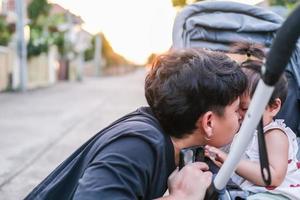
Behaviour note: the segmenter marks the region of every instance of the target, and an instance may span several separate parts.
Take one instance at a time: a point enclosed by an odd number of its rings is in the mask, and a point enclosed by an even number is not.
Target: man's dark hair
[[[266,57],[265,48],[264,46],[260,44],[243,42],[233,43],[231,50],[231,53],[234,53],[243,55],[243,54],[248,56],[249,57],[245,61],[240,64],[243,72],[246,74],[248,80],[247,87],[247,91],[252,98],[259,81],[261,77],[261,70],[263,65],[263,61]],[[284,103],[287,95],[288,87],[288,83],[285,74],[282,74],[278,81],[275,85],[275,87],[271,97],[268,103],[268,105],[272,105],[277,97],[280,99],[282,104]],[[252,58],[254,57],[255,59]]]
[[[151,108],[154,114],[158,119],[167,134],[181,139],[185,134],[191,134],[196,127],[196,123],[199,117],[209,110],[213,111],[222,117],[225,106],[229,105],[241,95],[246,88],[246,77],[237,64],[224,54],[220,53],[197,49],[188,49],[184,50],[172,50],[156,58],[153,63],[152,68],[146,78],[145,85],[145,94],[147,101]]]

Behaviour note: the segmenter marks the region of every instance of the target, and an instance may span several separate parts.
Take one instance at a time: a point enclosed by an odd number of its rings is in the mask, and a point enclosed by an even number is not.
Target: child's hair
[[[248,94],[252,97],[255,91],[257,85],[261,77],[261,69],[264,63],[264,60],[266,56],[265,49],[266,48],[262,45],[253,43],[240,42],[238,43],[234,43],[231,48],[230,53],[245,55],[245,61],[243,61],[240,65],[242,69],[242,71],[246,74],[248,81],[247,90]],[[272,95],[268,104],[271,105],[273,104],[276,98],[278,98],[281,100],[281,104],[283,104],[287,96],[288,84],[287,80],[284,74],[280,77],[280,78],[276,84]]]

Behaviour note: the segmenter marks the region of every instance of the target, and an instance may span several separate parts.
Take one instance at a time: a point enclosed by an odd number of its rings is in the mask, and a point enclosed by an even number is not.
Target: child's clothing
[[[262,193],[257,193],[253,195],[248,196],[246,199],[247,200],[290,200],[289,198],[279,194],[273,194],[268,192],[264,192]]]
[[[274,194],[280,194],[294,200],[300,199],[300,163],[296,156],[298,151],[298,145],[296,136],[293,131],[284,124],[283,120],[276,120],[271,122],[271,123],[264,127],[264,132],[275,129],[279,129],[283,131],[287,135],[289,143],[288,161],[288,167],[285,179],[284,180],[281,185],[275,188],[271,187],[267,187],[257,186],[241,177],[236,174],[233,175],[232,180],[238,184],[243,190],[255,193],[268,192]],[[259,162],[259,153],[257,132],[256,132],[245,153],[244,158],[250,160]]]

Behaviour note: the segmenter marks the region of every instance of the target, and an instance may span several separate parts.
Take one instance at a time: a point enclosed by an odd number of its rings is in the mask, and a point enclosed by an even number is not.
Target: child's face
[[[249,107],[250,102],[251,100],[250,95],[245,93],[240,97],[240,101],[239,112],[240,116],[241,116],[239,121],[240,125],[241,125],[244,119],[244,117]],[[275,114],[272,113],[272,111],[270,111],[270,107],[269,104],[263,114],[263,118],[264,126],[268,124],[277,113]]]
[[[244,119],[244,117],[248,109],[250,102],[251,98],[250,100],[250,95],[247,93],[243,94],[240,98],[240,102],[239,111],[240,116],[241,116],[239,121],[240,125]]]

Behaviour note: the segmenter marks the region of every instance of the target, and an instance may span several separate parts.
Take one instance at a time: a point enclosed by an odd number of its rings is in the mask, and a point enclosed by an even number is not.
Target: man
[[[167,199],[203,199],[205,192],[211,181],[211,175],[206,164],[201,162],[189,164],[178,171],[179,153],[180,149],[196,145],[204,145],[208,144],[219,147],[225,145],[231,141],[239,126],[238,121],[239,96],[243,93],[246,87],[246,78],[235,62],[223,54],[189,49],[188,50],[172,51],[158,57],[148,75],[145,82],[145,95],[150,107],[143,107],[123,117],[101,131],[88,141],[64,162],[27,196],[26,199],[150,199],[158,198]],[[168,187],[170,195],[162,197]]]

